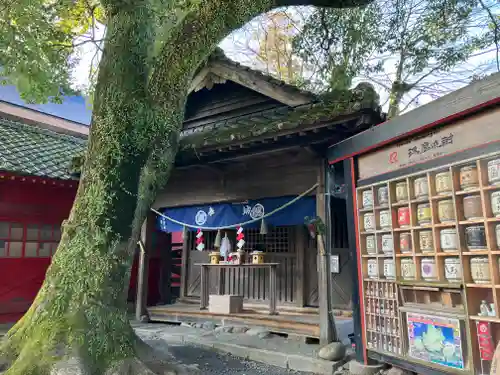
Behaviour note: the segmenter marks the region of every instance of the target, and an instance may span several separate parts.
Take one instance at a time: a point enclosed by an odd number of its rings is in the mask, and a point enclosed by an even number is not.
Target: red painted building
[[[61,223],[68,215],[71,208],[78,184],[68,173],[68,162],[74,153],[83,150],[86,141],[78,137],[62,134],[35,126],[0,118],[0,322],[17,320],[30,305],[44,279],[45,273],[59,241]]]
[[[70,163],[74,155],[85,149],[88,130],[87,126],[35,110],[5,102],[0,100],[0,323],[13,322],[20,318],[29,307],[43,282],[46,272],[61,236],[61,222],[68,217],[77,190],[78,182],[69,172]],[[159,271],[159,250],[163,244],[159,236],[149,263],[148,303],[154,305],[160,297],[158,289]],[[134,264],[129,299],[135,298],[136,264]],[[172,283],[172,287],[177,287],[175,278]],[[177,236],[174,240],[181,240]]]

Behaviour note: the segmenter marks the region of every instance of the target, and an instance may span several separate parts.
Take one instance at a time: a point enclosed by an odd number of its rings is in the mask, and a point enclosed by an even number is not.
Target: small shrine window
[[[60,225],[36,224],[31,224],[12,222],[0,222],[0,257],[19,258],[51,257],[56,251],[61,236]]]
[[[268,233],[265,235],[260,234],[260,229],[254,228],[245,230],[245,239],[246,241],[245,248],[249,251],[257,250],[257,247],[264,248],[262,251],[269,253],[286,253],[295,251],[291,247],[290,239],[293,227],[289,226],[276,226],[268,229]]]

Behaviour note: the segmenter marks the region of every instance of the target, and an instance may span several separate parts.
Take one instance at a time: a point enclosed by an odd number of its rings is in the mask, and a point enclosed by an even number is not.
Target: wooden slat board
[[[293,153],[288,152],[274,153],[266,157],[255,157],[228,165],[216,165],[208,167],[196,167],[174,171],[165,190],[160,192],[154,205],[155,208],[175,207],[226,201],[243,201],[249,199],[257,199],[265,197],[276,197],[300,194],[312,187],[316,182],[316,157],[304,151]]]
[[[350,310],[352,301],[351,299],[353,286],[352,281],[352,262],[355,262],[349,249],[346,213],[346,205],[344,199],[335,198],[331,198],[330,206],[331,208],[331,239],[332,243],[331,248],[331,255],[338,255],[339,259],[340,273],[330,273],[331,283],[331,297],[332,308]]]

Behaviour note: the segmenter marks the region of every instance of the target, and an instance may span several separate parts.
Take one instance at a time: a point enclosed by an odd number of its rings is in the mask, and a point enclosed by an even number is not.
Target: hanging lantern
[[[199,229],[197,230],[196,241],[196,249],[199,251],[203,251],[205,247],[204,242],[203,233],[201,229]]]
[[[268,234],[268,230],[267,225],[264,218],[261,221],[260,233],[261,235],[265,235]]]
[[[214,247],[216,248],[220,248],[221,246],[221,231],[219,230],[218,229],[217,233],[214,243]]]
[[[237,243],[236,247],[237,245],[238,250],[242,250],[243,247],[245,243],[243,229],[240,225],[237,230],[237,238],[236,236]]]

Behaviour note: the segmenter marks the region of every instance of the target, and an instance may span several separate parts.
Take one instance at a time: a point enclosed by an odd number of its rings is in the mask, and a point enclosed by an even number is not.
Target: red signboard
[[[476,324],[478,341],[481,360],[486,360],[491,361],[493,358],[495,349],[492,338],[491,331],[490,322],[477,321]]]

